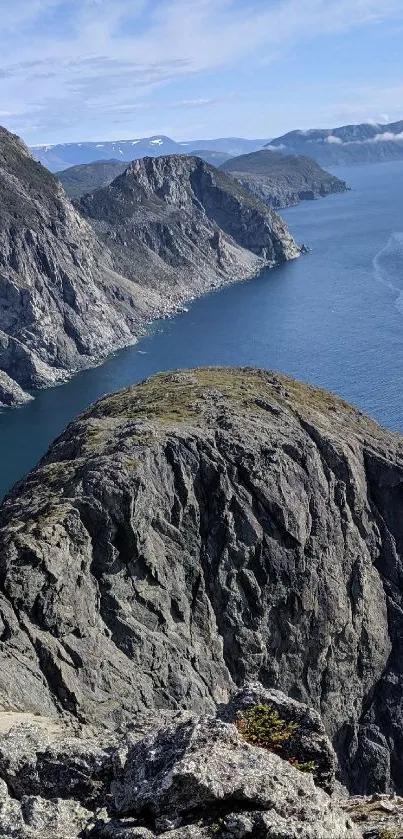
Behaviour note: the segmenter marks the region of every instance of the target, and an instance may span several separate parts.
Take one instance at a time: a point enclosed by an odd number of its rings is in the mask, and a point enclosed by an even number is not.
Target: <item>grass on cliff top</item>
[[[215,408],[220,403],[235,411],[245,410],[255,414],[260,410],[255,400],[269,400],[285,407],[312,410],[326,415],[331,419],[342,420],[358,432],[366,431],[377,437],[383,432],[378,424],[338,397],[326,391],[292,379],[286,376],[255,368],[205,367],[169,373],[160,373],[138,384],[106,397],[87,411],[84,417],[146,418],[164,425],[179,423],[192,423],[197,425],[207,407]]]

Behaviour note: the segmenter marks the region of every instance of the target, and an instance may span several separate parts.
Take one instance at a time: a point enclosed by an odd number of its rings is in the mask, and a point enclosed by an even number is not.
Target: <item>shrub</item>
[[[237,729],[244,740],[252,745],[265,748],[281,755],[282,747],[292,736],[299,727],[297,723],[287,722],[281,718],[275,709],[265,704],[257,704],[237,713],[236,723]],[[299,762],[296,757],[286,757],[289,763],[301,771],[314,772],[318,767],[315,761]]]

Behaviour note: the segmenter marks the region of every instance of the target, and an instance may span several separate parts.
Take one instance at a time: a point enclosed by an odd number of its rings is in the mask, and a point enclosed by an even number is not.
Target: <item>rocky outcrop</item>
[[[0,128],[0,371],[26,391],[63,381],[75,371],[98,362],[111,351],[133,342],[150,319],[173,312],[187,299],[217,286],[250,276],[263,268],[300,254],[284,223],[240,188],[234,191],[232,179],[219,174],[220,190],[215,184],[213,168],[200,162],[182,166],[181,158],[161,159],[131,169],[118,184],[82,205],[104,241],[99,240],[92,226],[75,210],[56,179],[32,158],[22,141]],[[27,398],[7,380],[2,381],[3,404]],[[204,183],[204,197],[193,195],[193,181],[196,169]],[[158,185],[163,171],[165,179],[161,191]],[[145,186],[144,173],[147,169],[150,179]]]
[[[0,559],[0,703],[6,708],[72,718],[115,728],[146,708],[188,708],[205,714],[227,700],[246,677],[281,691],[318,711],[338,754],[343,782],[353,791],[363,793],[401,791],[402,665],[399,642],[403,631],[401,603],[402,574],[401,489],[403,474],[402,438],[384,430],[351,406],[323,392],[261,370],[204,369],[161,376],[99,401],[66,430],[39,465],[7,498],[1,510]]]
[[[333,805],[328,795],[314,785],[311,773],[303,773],[272,752],[244,742],[233,724],[207,718],[177,725],[152,733],[129,750],[121,780],[112,784],[118,813],[145,817],[157,831],[179,828],[187,821],[196,822],[209,815],[210,825],[218,827],[217,832],[228,837],[254,835],[265,837],[285,836],[289,839],[321,839],[354,836],[352,825],[338,807]],[[199,822],[199,835],[208,837],[212,832]],[[192,829],[189,835],[198,835]]]
[[[265,266],[272,266],[297,256],[299,252],[283,221],[260,201],[234,182],[232,178],[199,159],[188,156],[173,155],[168,157],[137,159],[110,186],[83,197],[77,206],[112,252],[116,269],[132,278],[139,278],[140,265],[144,273],[141,283],[158,291],[170,304],[183,300],[191,287],[199,293],[233,279],[235,269],[239,278],[248,276]]]
[[[315,711],[307,705],[292,699],[279,690],[265,689],[258,683],[249,683],[232,697],[229,703],[218,710],[218,716],[225,721],[232,722],[238,718],[247,709],[253,706],[266,706],[276,711],[281,720],[287,724],[291,724],[296,728],[281,745],[280,755],[285,759],[296,760],[302,765],[311,762],[316,765],[313,774],[315,783],[329,793],[334,791],[337,764],[335,752],[327,735],[319,713]]]
[[[335,797],[331,797],[316,785],[312,774],[299,768],[266,747],[254,745],[246,741],[233,716],[234,708],[221,708],[221,715],[229,719],[191,715],[185,712],[167,714],[154,712],[145,717],[137,716],[123,733],[97,733],[76,723],[68,728],[45,718],[20,719],[0,737],[0,836],[16,839],[77,839],[84,836],[94,839],[153,839],[159,835],[164,839],[239,839],[256,836],[266,839],[359,839],[361,833]],[[246,704],[265,693],[260,685],[253,685],[238,694],[237,702],[252,709],[257,706]],[[305,727],[303,737],[305,749],[319,753],[317,733]],[[285,709],[289,703],[303,721],[308,711],[283,695],[281,700]],[[325,760],[329,745],[323,740]]]
[[[27,393],[12,379],[5,373],[0,370],[0,408],[20,405],[25,403],[31,399],[32,397]]]
[[[298,155],[285,155],[280,152],[265,149],[229,160],[222,165],[221,169],[232,174],[241,185],[249,190],[260,199],[276,209],[297,205],[301,200],[314,200],[335,193],[345,192],[348,188],[345,182],[325,171],[310,157]]]

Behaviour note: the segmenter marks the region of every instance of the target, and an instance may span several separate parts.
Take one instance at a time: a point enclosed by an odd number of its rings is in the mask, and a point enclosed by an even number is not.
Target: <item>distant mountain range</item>
[[[366,163],[373,163],[403,159],[403,120],[388,124],[353,124],[330,129],[295,130],[273,139],[220,138],[177,142],[163,135],[130,140],[71,143],[30,147],[34,157],[52,172],[59,172],[73,166],[101,161],[130,162],[134,159],[163,156],[171,154],[190,154],[201,158],[212,165],[219,166],[230,158],[248,154],[267,148],[289,154],[304,155],[312,158],[323,166],[352,165]]]
[[[403,159],[403,120],[388,124],[373,124],[365,123],[357,125],[349,125],[331,129],[296,130],[276,138],[266,144],[266,148],[279,150],[284,153],[301,154],[310,156],[322,165],[328,166],[349,165],[380,162]]]
[[[230,157],[247,153],[261,149],[270,139],[219,138],[208,140],[197,140],[185,142],[177,142],[168,137],[161,135],[145,138],[121,141],[90,142],[35,146],[30,148],[34,157],[51,171],[56,172],[78,164],[90,163],[101,160],[116,160],[130,162],[134,159],[163,156],[170,154],[194,154],[217,166]]]
[[[259,151],[237,157],[227,158],[220,168],[228,173],[261,200],[276,209],[298,204],[302,200],[311,200],[348,189],[345,183],[323,169],[312,159],[304,156],[284,155],[280,152],[264,149]],[[101,161],[71,167],[56,174],[70,198],[77,199],[88,193],[107,186],[127,169],[127,162],[113,160]],[[217,163],[225,154],[217,153],[216,157]]]

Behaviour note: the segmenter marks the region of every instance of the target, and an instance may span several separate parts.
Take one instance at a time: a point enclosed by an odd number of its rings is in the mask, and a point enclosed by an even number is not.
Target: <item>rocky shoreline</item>
[[[73,373],[99,363],[112,352],[134,342],[149,321],[175,313],[190,299],[227,284],[249,278],[263,269],[299,256],[300,251],[282,220],[229,177],[196,157],[149,158],[132,164],[113,184],[72,205],[56,178],[35,162],[20,139],[0,128],[0,373],[0,407],[22,404],[33,390],[66,381]]]

